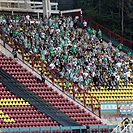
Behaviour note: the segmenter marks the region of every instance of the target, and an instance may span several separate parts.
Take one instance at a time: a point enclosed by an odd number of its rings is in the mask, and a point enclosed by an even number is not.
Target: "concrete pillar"
[[[51,7],[50,0],[47,0],[48,8],[48,16],[51,16]]]
[[[42,0],[43,4],[43,17],[49,17],[51,14],[51,9],[50,0]]]
[[[48,17],[48,9],[47,4],[47,0],[42,0],[43,10],[43,15],[44,19],[46,17]]]
[[[39,12],[37,12],[38,20],[38,22],[40,17]]]

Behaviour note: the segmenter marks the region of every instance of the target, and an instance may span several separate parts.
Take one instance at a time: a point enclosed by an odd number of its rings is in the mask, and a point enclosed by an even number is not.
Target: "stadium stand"
[[[72,95],[73,91],[71,87],[72,86],[71,82],[78,83],[78,86],[86,88],[86,91],[96,97],[101,101],[129,100],[132,99],[132,94],[129,92],[132,91],[132,63],[129,58],[125,54],[120,56],[120,52],[123,46],[124,45],[119,45],[115,48],[111,46],[103,46],[102,39],[100,44],[99,42],[101,38],[102,34],[100,30],[98,31],[90,27],[80,33],[80,31],[76,30],[77,26],[77,20],[72,20],[72,17],[56,18],[52,17],[45,21],[45,24],[41,21],[36,22],[32,17],[29,21],[23,16],[17,23],[17,27],[13,34],[12,31],[15,27],[13,26],[14,22],[10,23],[10,25],[3,29],[6,33],[15,39],[19,43],[24,45],[27,50],[23,51],[24,53],[24,60],[32,64],[34,68],[38,68],[41,72],[42,69],[40,63],[35,57],[31,57],[32,54],[36,54],[41,60],[49,65],[53,70],[58,69],[60,75],[57,71],[53,71],[53,76],[47,70],[46,65],[43,67],[45,75],[51,78],[61,86],[64,86],[67,91],[69,91]],[[76,98],[83,102],[84,96],[78,87],[76,93]],[[64,81],[63,85],[61,80],[58,76],[61,75],[72,81],[70,82]],[[86,104],[90,106],[91,102],[90,97],[86,97]],[[21,53],[22,49],[16,45],[16,48],[19,53]],[[95,108],[98,108],[98,103],[94,100]],[[11,46],[13,42],[9,42],[12,40],[8,40],[8,42]],[[22,26],[23,22],[26,25]],[[125,95],[123,97],[123,90]],[[6,22],[6,19],[2,20]],[[101,59],[97,59],[98,56]],[[89,63],[86,61],[89,60]],[[118,88],[124,89],[122,90]]]
[[[62,111],[82,125],[102,125],[101,121],[97,120],[96,118],[91,116],[90,114],[85,112],[85,111],[80,109],[79,107],[74,105],[74,103],[68,101],[68,99],[65,99],[51,88],[50,88],[45,84],[37,81],[36,77],[34,76],[11,58],[7,58],[4,54],[1,54],[0,57],[1,62],[0,67],[5,70],[25,85],[31,90]],[[27,102],[21,98],[17,96],[12,93],[5,87],[4,87],[1,82],[1,97],[2,97],[0,102],[1,106],[1,115],[3,119],[1,121],[1,126],[4,127],[38,127],[47,126],[59,126],[59,124],[48,117],[46,115],[39,112],[31,105]]]
[[[74,104],[70,102],[66,99],[65,99],[56,92],[51,88],[48,88],[47,85],[44,84],[40,82],[40,83],[37,82],[36,77],[35,77],[30,73],[24,69],[18,64],[17,66],[14,61],[9,59],[4,56],[1,61],[2,65],[1,64],[2,69],[6,70],[17,79],[19,80],[26,86],[30,89],[34,91],[37,94],[43,98],[44,98],[49,102],[53,104],[59,108],[61,108],[61,110],[66,112],[67,114],[72,115],[72,117],[78,120],[76,117],[76,115],[81,115],[81,117],[89,119],[89,116],[92,120],[96,118],[91,118],[90,115],[91,114],[85,114],[85,111],[83,110],[79,110],[79,107],[75,106],[74,105]],[[87,125],[87,123],[79,118],[79,120],[80,122]],[[97,122],[97,124],[101,124],[101,122]],[[73,112],[78,111],[80,112],[75,113]],[[66,106],[67,107],[62,107],[62,106]],[[68,113],[72,112],[71,113],[71,114]],[[93,121],[89,121],[91,122]]]
[[[85,106],[93,106],[99,109],[99,100],[102,101],[132,100],[132,60],[125,54],[121,54],[122,44],[120,44],[115,48],[109,45],[107,47],[102,40],[102,35],[101,30],[97,31],[93,28],[87,27],[89,28],[79,31],[77,28],[77,19],[72,20],[72,17],[57,18],[51,17],[43,22],[42,20],[38,21],[33,18],[29,20],[23,15],[19,20],[11,19],[11,23],[6,24],[6,18],[3,18],[2,22],[1,29],[4,34],[1,34],[1,38],[22,55],[22,59],[32,65],[33,69],[38,69],[41,73],[41,71],[55,83],[58,83],[64,92],[72,94],[73,98],[79,99],[80,101],[85,103]],[[62,111],[82,125],[101,125],[102,123],[94,118],[89,114],[85,113],[85,111],[80,109],[72,103],[65,99],[51,88],[50,88],[45,84],[37,81],[36,77],[34,76],[21,66],[16,64],[16,62],[12,64],[12,59],[7,58],[8,62],[6,62],[6,57],[2,55],[1,62],[1,67],[31,90],[44,99]],[[108,128],[104,128],[106,129],[101,129],[101,132],[108,132]],[[93,128],[93,132],[98,132],[99,130]],[[91,96],[94,97],[93,101]],[[9,120],[11,119],[7,116]],[[2,58],[4,57],[4,61]]]

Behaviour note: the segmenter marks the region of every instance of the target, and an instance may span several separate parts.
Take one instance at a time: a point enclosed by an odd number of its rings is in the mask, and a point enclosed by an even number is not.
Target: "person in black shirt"
[[[98,75],[96,75],[93,77],[93,81],[97,89],[99,86],[99,80]]]
[[[76,20],[75,18],[73,27],[76,29],[77,29],[77,18]]]
[[[45,78],[44,71],[41,71],[41,79],[44,84],[45,82]]]
[[[114,85],[115,81],[115,76],[113,74],[111,75],[112,85]]]
[[[110,76],[108,79],[108,89],[113,89],[112,80]]]
[[[13,47],[12,53],[15,59],[16,57],[17,59],[17,50],[14,48]]]

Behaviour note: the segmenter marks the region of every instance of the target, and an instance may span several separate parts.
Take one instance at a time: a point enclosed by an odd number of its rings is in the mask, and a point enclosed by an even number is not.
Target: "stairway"
[[[60,124],[64,126],[78,126],[81,124],[79,124],[75,121],[69,117],[64,113],[60,111],[60,110],[56,108],[52,105],[43,99],[39,96],[34,93],[34,92],[30,90],[21,83],[14,78],[5,71],[0,68],[0,80],[3,84],[4,85],[12,92],[22,98],[26,101],[30,103],[30,105],[34,106],[34,107],[42,113],[44,113]]]

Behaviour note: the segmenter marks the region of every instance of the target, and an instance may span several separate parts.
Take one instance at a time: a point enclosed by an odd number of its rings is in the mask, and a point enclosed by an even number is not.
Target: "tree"
[[[131,15],[132,9],[132,5],[131,7],[132,0],[109,0],[111,1],[103,0],[78,0],[78,6],[82,8],[83,12],[86,16],[91,18],[105,26],[111,30],[120,34],[129,39],[131,39],[130,37],[132,33],[132,25],[130,17]]]

